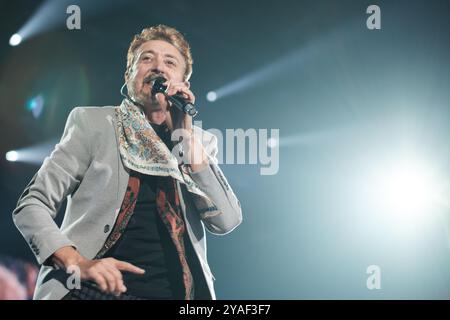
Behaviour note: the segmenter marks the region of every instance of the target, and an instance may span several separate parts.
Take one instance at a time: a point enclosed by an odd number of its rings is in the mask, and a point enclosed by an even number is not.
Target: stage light
[[[32,38],[61,26],[65,26],[68,17],[67,8],[74,4],[72,0],[44,0],[37,8],[33,14],[22,26],[19,30],[10,40],[10,45],[18,45],[20,42],[29,40]],[[103,14],[108,10],[115,9],[127,5],[129,1],[123,0],[110,1],[104,0],[93,1],[83,0],[79,0],[75,2],[81,8],[83,8],[83,17],[85,18],[99,13]]]
[[[275,61],[268,63],[260,68],[246,74],[245,74],[239,78],[209,92],[207,96],[208,101],[215,101],[244,91],[259,85],[264,82],[281,76],[287,70],[295,68],[300,68],[305,65],[307,61],[318,53],[323,44],[319,41],[316,43],[310,44],[304,47],[298,48]]]
[[[22,36],[20,34],[16,33],[13,35],[12,35],[9,41],[9,44],[12,46],[16,46],[20,44],[22,40]]]
[[[6,153],[6,160],[14,162],[26,163],[36,165],[41,165],[43,161],[46,157],[50,155],[51,151],[54,149],[55,145],[58,141],[57,139],[51,139],[51,140],[38,144],[24,148],[10,151]]]
[[[423,212],[429,208],[432,204],[433,194],[433,187],[428,180],[428,178],[425,172],[421,172],[421,168],[400,168],[393,172],[389,173],[384,178],[384,191],[386,203],[395,211],[402,214],[410,214]]]
[[[15,151],[10,151],[6,153],[6,160],[13,162],[14,162],[18,160],[18,153]]]
[[[213,91],[209,91],[211,92],[208,92],[206,97],[208,101],[212,102],[216,101],[217,97],[217,96],[216,92]]]
[[[391,217],[395,216],[403,221],[408,220],[414,223],[418,223],[428,215],[432,214],[440,204],[439,201],[442,191],[441,184],[432,170],[423,163],[419,163],[411,157],[398,162],[397,164],[381,166],[372,172],[372,176],[368,182],[372,187],[372,193],[380,213],[386,214]]]
[[[27,110],[31,111],[34,117],[34,118],[38,118],[41,114],[43,110],[44,104],[44,99],[42,95],[40,93],[39,95],[34,97],[30,99],[26,102],[26,106]]]

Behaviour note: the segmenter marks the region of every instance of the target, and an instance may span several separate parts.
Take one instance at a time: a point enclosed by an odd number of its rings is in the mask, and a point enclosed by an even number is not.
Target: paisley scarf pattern
[[[177,159],[171,152],[157,134],[149,123],[141,109],[125,99],[119,107],[117,107],[115,112],[117,123],[116,128],[119,140],[119,151],[124,165],[128,168],[147,175],[170,176],[180,182],[185,184],[188,191],[201,197],[207,203],[207,207],[214,207],[214,205],[205,193],[184,170],[180,170],[179,164]]]

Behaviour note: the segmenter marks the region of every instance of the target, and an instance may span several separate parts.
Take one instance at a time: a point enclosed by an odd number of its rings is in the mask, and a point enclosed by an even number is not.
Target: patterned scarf
[[[192,300],[194,296],[194,283],[192,274],[187,261],[184,240],[186,228],[182,215],[176,180],[181,178],[186,185],[190,184],[195,191],[195,183],[191,180],[186,183],[186,176],[181,175],[178,169],[178,163],[176,159],[137,107],[125,102],[119,108],[116,113],[119,133],[119,147],[122,158],[131,170],[127,191],[124,199],[114,228],[98,256],[102,255],[113,246],[124,232],[133,212],[138,196],[140,185],[140,173],[157,176],[156,205],[158,213],[166,227],[177,251],[182,269],[186,300]]]
[[[119,151],[123,162],[126,167],[130,169],[147,175],[166,176],[170,176],[175,179],[186,185],[188,191],[201,197],[211,206],[214,206],[208,197],[198,186],[189,175],[179,168],[178,160],[170,151],[151,126],[141,109],[125,99],[115,112],[117,123],[116,129],[119,137]]]

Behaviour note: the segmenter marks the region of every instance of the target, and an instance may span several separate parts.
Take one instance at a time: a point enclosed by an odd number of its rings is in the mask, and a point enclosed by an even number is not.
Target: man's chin
[[[152,113],[163,115],[165,114],[165,110],[163,108],[156,99],[152,98],[151,98],[147,100],[140,99],[140,101],[139,101],[145,108],[147,113]]]
[[[150,111],[155,111],[162,110],[162,109],[155,97],[151,95],[141,95],[136,101],[143,105]]]
[[[150,113],[148,115],[149,120],[153,123],[159,124],[163,123],[166,119],[166,114],[163,110],[159,110],[157,111],[150,111]]]

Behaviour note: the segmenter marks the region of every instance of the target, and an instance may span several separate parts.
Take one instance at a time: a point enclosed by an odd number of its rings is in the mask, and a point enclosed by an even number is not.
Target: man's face
[[[145,106],[149,106],[156,111],[160,109],[155,99],[151,94],[152,84],[149,80],[152,76],[161,75],[172,82],[183,82],[186,65],[185,61],[183,57],[176,47],[165,41],[159,40],[151,40],[144,43],[137,49],[135,59],[129,75],[129,88],[131,88],[130,95],[137,101]]]

